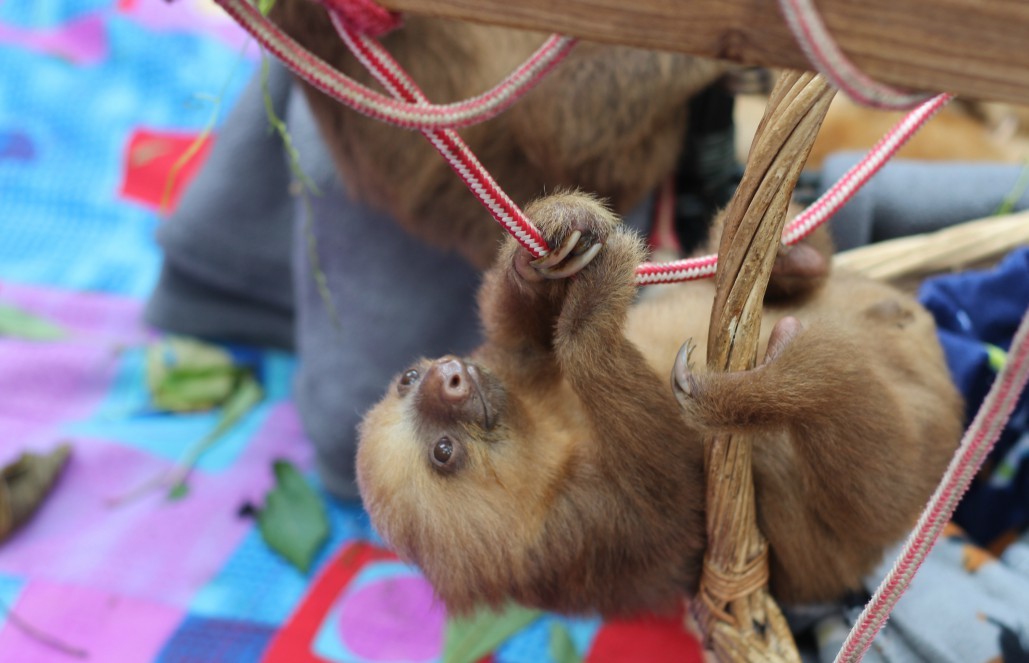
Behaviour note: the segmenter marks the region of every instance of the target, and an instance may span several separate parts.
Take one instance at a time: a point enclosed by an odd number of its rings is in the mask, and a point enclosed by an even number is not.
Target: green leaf
[[[987,354],[988,362],[992,370],[998,373],[1002,370],[1007,363],[1008,357],[1007,353],[1001,348],[985,342],[984,346]]]
[[[184,482],[178,482],[168,491],[167,498],[170,501],[177,501],[183,499],[188,495],[189,489],[188,484]]]
[[[168,498],[175,499],[185,496],[184,492],[176,492],[176,487],[182,485],[184,490],[187,476],[195,466],[201,456],[209,449],[242,418],[255,408],[263,398],[263,391],[255,378],[248,373],[243,376],[237,387],[223,407],[220,418],[214,428],[191,447],[176,466],[176,470],[170,477],[171,491]]]
[[[557,663],[581,663],[582,658],[576,649],[575,645],[567,628],[559,622],[556,621],[551,623],[549,648],[550,658]]]
[[[171,337],[148,347],[146,358],[146,379],[153,403],[158,409],[175,412],[185,412],[211,409],[225,403],[236,391],[240,377],[245,371],[234,364],[232,356],[220,347],[185,338]]]
[[[67,336],[66,330],[49,321],[8,305],[0,305],[0,336],[4,336],[28,340],[52,341],[61,339]]]
[[[276,0],[258,0],[258,9],[262,15],[267,16],[274,6]]]
[[[274,465],[276,484],[266,497],[265,505],[257,514],[258,525],[263,538],[268,545],[303,573],[307,573],[316,554],[328,538],[329,526],[323,502],[293,465],[286,461],[278,460]]]
[[[449,619],[447,623],[444,649],[442,663],[474,663],[497,648],[501,644],[515,634],[539,618],[543,612],[512,604],[500,612],[481,610],[468,617]]]
[[[1016,181],[1009,192],[1005,195],[1000,204],[994,213],[996,216],[1011,214],[1029,187],[1029,163],[1022,166],[1022,168]]]

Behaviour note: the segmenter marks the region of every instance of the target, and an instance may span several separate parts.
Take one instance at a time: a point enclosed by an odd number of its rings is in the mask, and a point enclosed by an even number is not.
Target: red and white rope
[[[940,94],[920,105],[903,118],[873,146],[860,162],[847,171],[840,179],[812,204],[790,222],[784,232],[783,243],[792,245],[805,238],[837,212],[871,177],[881,169],[890,158],[937,112],[953,98],[951,94]]]
[[[386,97],[348,78],[292,40],[245,0],[215,0],[264,46],[302,78],[357,111],[402,127],[421,130],[447,160],[458,175],[500,224],[535,256],[546,254],[547,246],[540,233],[514,202],[502,191],[452,128],[485,120],[506,108],[535,84],[568,53],[575,40],[554,35],[524,64],[502,83],[479,97],[447,105],[432,105],[398,63],[374,40],[348,26],[333,12],[329,12],[343,38],[359,59],[395,98]],[[950,97],[940,95],[916,109],[899,123],[850,171],[825,194],[787,226],[783,240],[787,245],[798,242],[831,217]],[[716,272],[717,255],[706,256],[663,263],[643,263],[637,271],[637,285],[677,282],[710,277]]]
[[[453,129],[422,129],[423,133],[444,157],[473,194],[489,211],[494,218],[524,247],[535,257],[542,257],[549,249],[540,232],[497,184],[478,161],[458,134]],[[362,62],[390,94],[415,104],[428,105],[429,101],[419,87],[379,43],[347,26],[337,13],[330,11],[331,20],[338,33],[357,58]]]
[[[815,229],[829,220],[874,175],[890,160],[894,155],[929,119],[952,99],[950,94],[941,94],[924,103],[904,117],[881,138],[858,163],[846,172],[839,180],[814,202],[787,224],[783,236],[783,244],[794,245],[809,236]],[[666,283],[711,277],[716,271],[717,255],[708,255],[702,257],[665,263],[644,263],[637,272],[637,285]]]
[[[1014,336],[1005,366],[1000,372],[963,439],[942,480],[893,566],[858,619],[835,661],[848,663],[860,660],[869,647],[935,542],[1008,421],[1029,379],[1029,312],[1027,310]]]
[[[874,80],[855,66],[839,47],[829,32],[812,0],[779,0],[779,6],[793,35],[808,59],[822,75],[851,98],[862,105],[883,109],[903,110],[911,108],[926,101],[929,95],[907,92]]]
[[[553,35],[523,64],[498,85],[481,95],[462,101],[444,105],[418,104],[385,96],[347,77],[294,41],[246,0],[214,0],[266,49],[281,60],[308,83],[356,111],[373,118],[408,129],[433,129],[458,128],[480,123],[504,111],[536,84],[569,53],[576,42],[575,38]]]

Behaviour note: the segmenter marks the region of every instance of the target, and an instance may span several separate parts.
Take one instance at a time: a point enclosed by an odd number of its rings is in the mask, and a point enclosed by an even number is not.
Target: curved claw
[[[542,257],[532,261],[528,264],[540,270],[549,269],[555,267],[571,253],[578,243],[582,233],[578,230],[574,230],[566,239],[561,246]]]
[[[775,360],[795,339],[805,328],[802,322],[792,316],[785,316],[776,323],[772,330],[768,341],[765,358],[763,364],[767,364]]]
[[[692,339],[688,339],[681,347],[676,357],[671,378],[673,393],[681,406],[686,407],[688,399],[692,398],[695,391],[696,381],[692,368],[692,354],[696,347]]]
[[[597,255],[604,245],[599,243],[591,246],[583,253],[576,255],[566,263],[552,268],[536,268],[545,278],[552,279],[560,279],[569,277],[577,273],[587,266]]]

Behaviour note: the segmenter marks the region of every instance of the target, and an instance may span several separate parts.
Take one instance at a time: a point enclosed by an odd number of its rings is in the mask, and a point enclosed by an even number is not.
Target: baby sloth
[[[758,520],[771,545],[771,589],[780,602],[797,603],[832,600],[850,589],[912,525],[942,473],[960,435],[962,406],[948,374],[930,317],[914,300],[885,285],[841,273],[825,279],[829,261],[808,246],[780,255],[780,278],[809,277],[810,289],[783,302],[766,302],[762,364],[746,373],[720,374],[691,369],[682,340],[693,338],[701,366],[714,290],[710,281],[667,287],[635,304],[634,270],[644,257],[643,244],[594,199],[578,194],[561,194],[539,201],[527,210],[555,251],[539,262],[509,239],[478,296],[487,341],[470,356],[420,360],[398,377],[362,425],[357,461],[359,487],[373,523],[400,555],[418,564],[450,610],[460,612],[509,600],[558,612],[619,615],[673,608],[678,598],[696,592],[705,547],[703,438],[725,431],[752,437]]]

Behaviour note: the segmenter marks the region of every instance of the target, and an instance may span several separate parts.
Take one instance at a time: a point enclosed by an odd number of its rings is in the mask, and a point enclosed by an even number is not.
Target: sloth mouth
[[[486,397],[482,382],[482,375],[478,367],[467,361],[467,372],[472,383],[482,411],[482,421],[480,422],[484,430],[491,430],[496,422],[496,413],[492,411],[489,401]]]

